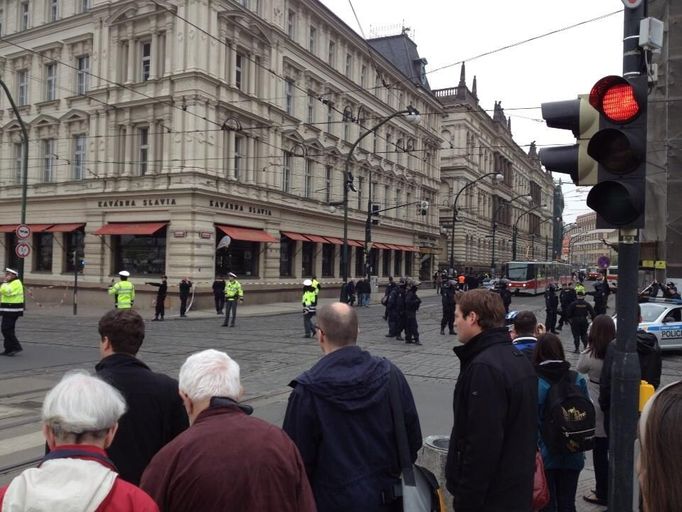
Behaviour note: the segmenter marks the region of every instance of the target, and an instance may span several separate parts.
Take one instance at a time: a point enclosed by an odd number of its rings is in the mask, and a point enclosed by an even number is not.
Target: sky
[[[498,0],[418,0],[320,0],[354,30],[368,38],[399,34],[402,26],[408,27],[421,57],[428,59],[427,76],[432,89],[456,86],[459,81],[461,62],[465,60],[467,85],[471,88],[473,77],[477,76],[477,92],[480,105],[491,114],[495,101],[501,101],[507,117],[511,119],[514,140],[527,152],[530,142],[535,141],[539,149],[547,145],[572,144],[576,141],[570,131],[547,128],[542,120],[540,103],[573,99],[579,94],[587,94],[598,79],[611,74],[620,75],[622,71],[623,4],[621,0],[520,0],[513,2]],[[568,175],[555,173],[554,177],[570,184],[562,186],[566,202],[564,220],[571,223],[577,215],[591,211],[585,204],[588,187],[575,188]],[[601,16],[605,17],[574,27],[569,27]],[[358,27],[351,5],[354,9],[362,29]]]

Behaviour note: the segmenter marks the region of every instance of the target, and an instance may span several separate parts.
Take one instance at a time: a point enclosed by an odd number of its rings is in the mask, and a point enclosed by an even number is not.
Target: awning
[[[305,237],[311,241],[313,242],[326,244],[331,242],[321,236],[316,235],[306,234]]]
[[[354,240],[348,240],[348,244],[349,246],[360,247],[364,247],[364,244],[358,241]]]
[[[28,225],[30,228],[32,233],[38,233],[43,232],[50,231],[50,227],[55,224],[30,224]],[[0,225],[0,233],[11,233],[16,231],[18,224],[12,224],[8,225]]]
[[[0,225],[0,233],[10,233],[15,231],[18,225],[16,224],[11,224],[9,225]]]
[[[343,240],[338,238],[333,237],[325,236],[326,240],[330,243],[336,245],[343,245]]]
[[[79,229],[85,225],[84,223],[72,223],[70,224],[56,224],[49,228],[46,232],[61,233],[70,233]]]
[[[403,247],[398,245],[392,244],[385,244],[391,249],[401,251],[403,250]]]
[[[372,246],[372,248],[381,249],[390,249],[389,245],[383,243],[375,242],[374,242]]]
[[[289,232],[282,231],[281,234],[288,238],[292,240],[299,241],[310,241],[305,236],[299,233]]]
[[[96,230],[94,234],[97,235],[152,235],[167,225],[169,222],[144,222],[142,223],[110,223],[103,226]]]
[[[263,230],[250,228],[239,227],[220,225],[216,225],[217,228],[230,237],[235,240],[268,243],[280,241]]]
[[[403,250],[409,252],[420,252],[420,248],[419,247],[411,246],[403,246]]]

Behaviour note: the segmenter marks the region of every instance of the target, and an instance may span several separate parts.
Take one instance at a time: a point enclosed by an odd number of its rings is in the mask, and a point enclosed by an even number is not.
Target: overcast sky
[[[477,75],[477,92],[481,106],[491,112],[495,101],[501,101],[506,115],[511,118],[514,140],[527,151],[529,142],[536,141],[538,148],[555,144],[572,144],[575,140],[569,131],[547,129],[541,117],[540,106],[542,102],[571,99],[582,93],[588,93],[597,79],[610,74],[620,75],[622,70],[623,5],[621,0],[521,0],[514,2],[499,0],[456,1],[434,0],[320,0],[357,32],[361,31],[351,9],[352,3],[366,38],[398,34],[402,26],[409,27],[421,57],[428,59],[428,79],[433,89],[457,86],[462,61],[466,61],[467,85],[471,88],[473,77]],[[565,221],[572,221],[576,215],[590,211],[585,204],[587,189],[578,190],[571,184],[563,187],[567,206],[564,213]],[[609,16],[572,28],[567,27],[605,15]],[[555,174],[555,179],[571,182],[569,175]],[[553,31],[557,32],[526,43],[521,42]],[[511,48],[504,48],[517,43],[523,43]]]

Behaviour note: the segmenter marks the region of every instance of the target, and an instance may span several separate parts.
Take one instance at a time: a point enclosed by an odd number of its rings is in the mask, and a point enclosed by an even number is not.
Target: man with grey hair
[[[389,396],[391,379],[395,383],[403,408],[411,460],[415,461],[422,442],[419,420],[410,388],[403,374],[387,359],[373,356],[356,345],[358,334],[358,318],[352,306],[340,302],[323,306],[317,310],[317,338],[324,355],[317,364],[290,383],[293,390],[290,395],[283,428],[299,448],[312,486],[319,512],[343,512],[360,509],[366,512],[402,510],[401,503],[395,492],[399,485],[400,467]]]
[[[77,510],[158,511],[158,507],[150,497],[140,489],[120,478],[113,463],[108,458],[105,450],[111,443],[116,433],[119,419],[126,410],[126,404],[120,393],[109,384],[84,372],[70,372],[46,395],[42,410],[43,434],[51,451],[44,458],[37,468],[28,469],[12,480],[8,486],[0,489],[0,510],[54,512]]]
[[[252,408],[238,403],[242,394],[239,365],[225,353],[210,349],[191,355],[181,367],[179,378],[179,390],[190,420],[191,426],[163,448],[152,460],[142,476],[141,487],[148,492],[164,512],[183,512],[187,511],[220,512],[229,509],[244,511],[310,512],[315,510],[315,504],[300,455],[295,445],[281,429],[251,416]]]

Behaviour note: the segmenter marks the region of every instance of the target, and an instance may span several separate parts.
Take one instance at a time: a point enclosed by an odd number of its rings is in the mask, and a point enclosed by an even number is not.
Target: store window
[[[403,252],[401,251],[396,250],[395,252],[394,250],[394,276],[398,277],[402,276],[401,267],[402,269],[402,260]]]
[[[335,250],[335,246],[331,244],[323,244],[322,249],[322,277],[334,277]]]
[[[247,278],[258,277],[259,267],[260,243],[256,242],[233,240],[228,249],[221,250],[216,253],[216,275],[226,275],[230,272],[237,274],[238,278],[247,277]],[[223,237],[217,236],[217,240]]]
[[[281,236],[280,241],[280,277],[292,277],[293,264],[295,245],[296,242],[284,236]]]
[[[166,227],[152,235],[115,235],[111,236],[114,258],[112,274],[125,269],[134,275],[162,275],[166,273]]]
[[[315,272],[315,255],[316,243],[312,242],[302,242],[302,273],[303,277],[312,277]]]
[[[408,276],[412,276],[412,272],[413,254],[415,253],[410,252],[406,252],[405,255],[405,275]]]
[[[33,236],[33,243],[34,263],[33,267],[36,272],[52,272],[52,257],[53,237],[53,233],[35,233]]]
[[[63,259],[65,272],[74,272],[74,261],[73,256],[75,251],[77,255],[77,261],[81,261],[84,256],[84,231],[82,229],[64,234],[64,255]],[[82,273],[82,266],[79,271]]]
[[[379,271],[379,265],[378,267],[379,260],[379,256],[378,249],[374,248],[370,250],[368,262],[369,270],[370,275],[378,275]]]
[[[384,249],[382,253],[382,276],[387,277],[391,275],[390,268],[390,258],[391,250],[389,249]]]
[[[357,247],[355,253],[355,275],[361,277],[365,275],[364,268],[364,253],[363,248]]]
[[[6,235],[5,256],[6,266],[10,268],[16,269],[18,266],[19,258],[16,256],[15,249],[17,242],[17,236],[13,233],[7,233]]]

